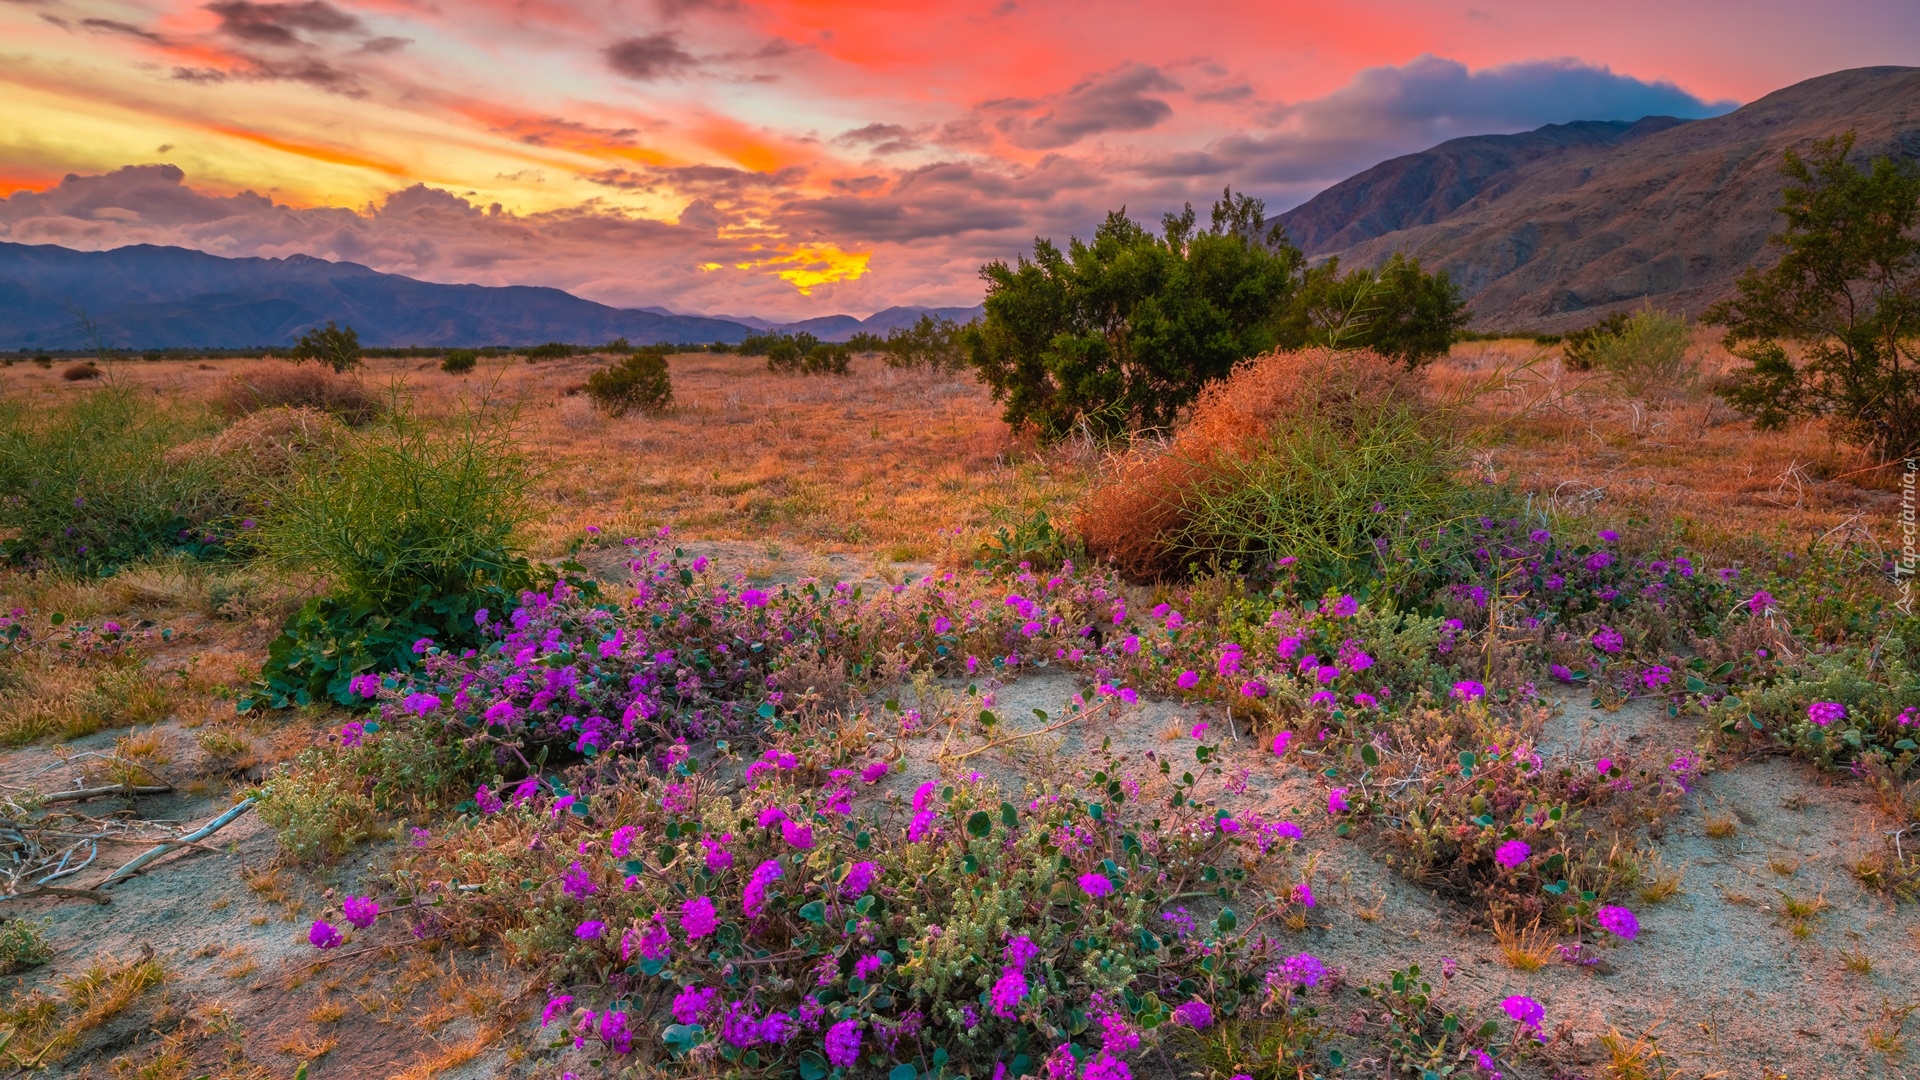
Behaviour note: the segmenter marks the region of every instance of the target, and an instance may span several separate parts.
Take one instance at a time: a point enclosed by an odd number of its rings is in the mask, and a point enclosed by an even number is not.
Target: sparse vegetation
[[[664,411],[672,406],[673,394],[667,362],[663,356],[653,352],[639,351],[591,374],[586,381],[586,392],[600,409],[616,417],[633,410],[651,414]]]

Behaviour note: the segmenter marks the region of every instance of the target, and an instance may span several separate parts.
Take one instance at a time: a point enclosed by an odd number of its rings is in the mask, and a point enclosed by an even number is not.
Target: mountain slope
[[[1534,157],[1481,181],[1473,197],[1423,223],[1416,207],[1397,211],[1417,223],[1323,251],[1353,265],[1377,265],[1399,250],[1419,255],[1427,266],[1446,268],[1469,296],[1476,326],[1562,330],[1647,300],[1692,313],[1729,294],[1740,271],[1775,259],[1766,237],[1780,226],[1776,210],[1783,182],[1777,171],[1783,149],[1854,129],[1860,159],[1881,153],[1920,159],[1920,68],[1882,67],[1844,71],[1795,84],[1723,116],[1672,126],[1606,147]],[[1355,236],[1367,231],[1358,201],[1349,217],[1315,218],[1316,235]]]
[[[287,345],[307,329],[331,319],[355,328],[366,345],[520,345],[554,340],[585,343],[624,337],[636,343],[738,341],[751,332],[748,326],[724,320],[609,307],[551,288],[436,284],[300,255],[279,259],[228,259],[182,248],[139,245],[101,252],[79,252],[54,245],[0,244],[0,349],[87,347],[92,344],[76,313],[84,311],[110,345],[144,348]]]
[[[1547,157],[1566,162],[1688,122],[1670,117],[1649,117],[1636,121],[1584,121],[1551,125],[1519,134],[1470,136],[1453,139],[1425,151],[1388,160],[1333,186],[1302,205],[1278,216],[1292,241],[1311,257],[1332,253],[1394,231],[1441,220],[1481,194],[1496,196],[1512,184],[1519,169]]]

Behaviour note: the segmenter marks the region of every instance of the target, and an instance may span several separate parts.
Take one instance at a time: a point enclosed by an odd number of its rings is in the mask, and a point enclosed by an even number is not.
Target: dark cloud
[[[658,0],[658,8],[661,14],[668,18],[676,18],[695,12],[733,13],[740,11],[742,7],[738,0]]]
[[[1090,194],[1105,183],[1101,175],[1083,161],[1052,155],[1033,169],[1003,170],[968,163],[942,162],[902,172],[884,194],[851,193],[820,198],[796,199],[781,205],[776,220],[791,231],[865,243],[906,243],[981,233],[1004,232],[1019,238],[1030,237],[1035,229],[1070,220],[1077,227],[1079,217],[1088,209],[1074,193]],[[883,184],[865,184],[865,191],[876,192]]]
[[[604,51],[607,63],[616,74],[639,81],[649,81],[676,74],[694,66],[695,58],[680,47],[676,36],[668,31],[647,36],[628,39],[613,44]]]
[[[156,43],[164,42],[164,38],[159,34],[131,24],[115,20],[100,18],[85,18],[79,24],[94,31],[133,37]]]
[[[392,36],[380,36],[368,39],[356,51],[362,53],[381,55],[397,53],[413,43],[412,39]]]
[[[881,123],[873,123],[846,131],[835,137],[833,141],[843,145],[866,144],[874,154],[890,154],[919,148],[921,144],[916,136],[918,132],[900,125]]]
[[[333,93],[351,97],[363,96],[366,92],[353,73],[335,66],[320,58],[311,56],[299,56],[284,60],[255,57],[246,57],[250,66],[245,73],[245,77],[259,80],[299,82]]]
[[[645,167],[637,169],[614,168],[584,175],[590,182],[623,190],[666,191],[682,194],[693,194],[704,200],[738,200],[752,191],[767,191],[794,187],[805,179],[807,170],[796,165],[770,173],[753,171],[724,166],[692,165],[675,167]]]
[[[220,17],[220,31],[235,38],[260,45],[289,46],[305,44],[295,31],[330,34],[356,32],[363,28],[358,18],[321,0],[307,0],[297,3],[258,3],[251,0],[222,0],[208,5],[207,10]]]
[[[1089,136],[1106,132],[1129,132],[1150,129],[1171,117],[1174,111],[1166,101],[1149,95],[1181,89],[1156,67],[1132,64],[1086,79],[1061,94],[1044,99],[1003,99],[982,103],[980,112],[999,115],[992,125],[1014,144],[1029,149],[1054,149],[1069,146]]]

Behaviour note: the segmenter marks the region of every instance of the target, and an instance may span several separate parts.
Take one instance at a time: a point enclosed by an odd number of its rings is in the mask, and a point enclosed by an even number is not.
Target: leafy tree
[[[857,353],[882,352],[886,346],[886,340],[879,335],[868,331],[862,330],[854,333],[846,343],[850,351]]]
[[[325,326],[313,328],[297,340],[292,355],[296,361],[313,360],[326,364],[336,372],[343,372],[361,363],[361,349],[357,333],[352,327],[339,327],[330,319]]]
[[[1157,236],[1128,218],[1123,209],[1109,214],[1089,243],[1073,238],[1064,253],[1048,239],[1036,238],[1032,258],[988,263],[980,271],[987,284],[984,319],[963,333],[970,358],[1012,425],[1033,424],[1044,437],[1060,437],[1082,424],[1098,436],[1168,424],[1208,381],[1226,375],[1237,361],[1283,344],[1284,314],[1298,287],[1304,260],[1277,223],[1266,229],[1262,201],[1227,191],[1213,207],[1211,227],[1197,231],[1193,207],[1165,216]]]
[[[1462,298],[1444,269],[1428,275],[1418,261],[1397,252],[1383,268],[1358,268],[1341,276],[1337,257],[1308,272],[1294,314],[1293,336],[1317,344],[1351,348],[1368,348],[1413,367],[1447,353],[1458,330],[1464,329],[1467,319]]]
[[[1890,458],[1920,451],[1920,383],[1916,383],[1914,340],[1920,329],[1920,185],[1920,170],[1888,157],[1875,158],[1863,171],[1848,160],[1856,138],[1852,132],[1815,142],[1806,156],[1787,149],[1780,172],[1788,179],[1780,209],[1786,227],[1770,240],[1785,252],[1773,268],[1750,270],[1739,279],[1737,295],[1707,311],[1706,321],[1727,327],[1725,347],[1748,362],[1721,395],[1763,428],[1781,427],[1795,415],[1826,415],[1840,437]],[[1799,345],[1799,359],[1789,355],[1788,343]]]

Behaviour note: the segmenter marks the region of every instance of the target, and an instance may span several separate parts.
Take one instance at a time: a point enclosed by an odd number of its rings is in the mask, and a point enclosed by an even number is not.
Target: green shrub
[[[476,369],[478,354],[473,350],[459,349],[449,351],[443,359],[440,366],[443,371],[452,374],[464,374]]]
[[[1692,380],[1692,365],[1687,355],[1691,337],[1691,324],[1683,317],[1648,307],[1623,319],[1617,332],[1596,334],[1583,351],[1591,366],[1605,372],[1614,384],[1628,394],[1637,397],[1682,387]]]
[[[574,356],[576,352],[573,346],[558,342],[551,342],[526,349],[522,354],[529,363],[553,359],[562,359]]]
[[[888,367],[901,368],[923,367],[933,370],[956,370],[965,366],[966,357],[961,338],[961,326],[952,320],[923,313],[913,325],[893,328],[882,341],[869,334],[861,334],[847,344],[852,351],[882,351]]]
[[[213,429],[209,416],[164,406],[132,387],[110,383],[61,407],[14,400],[0,401],[0,527],[6,537],[0,544],[5,561],[20,565],[51,566],[102,574],[159,551],[179,551],[200,559],[223,556],[232,537],[233,500],[220,488],[218,467],[204,456],[168,456],[167,450]]]
[[[1310,596],[1329,588],[1349,589],[1374,579],[1390,592],[1427,575],[1470,543],[1456,524],[1487,511],[1492,495],[1458,482],[1459,448],[1438,419],[1412,402],[1390,401],[1367,404],[1338,417],[1314,409],[1279,418],[1268,434],[1237,455],[1218,455],[1186,496],[1189,513],[1172,538],[1190,560],[1259,570],[1284,559]]]
[[[656,352],[637,351],[625,359],[591,374],[586,381],[586,391],[597,407],[616,417],[632,410],[657,414],[671,407],[673,399],[672,385],[666,360]]]
[[[325,364],[337,372],[343,372],[360,364],[362,352],[356,331],[350,327],[338,327],[330,319],[325,326],[312,329],[297,340],[292,355],[295,360],[314,360]]]
[[[1628,312],[1616,311],[1599,321],[1568,333],[1563,340],[1563,357],[1565,365],[1571,370],[1584,371],[1591,370],[1594,366],[1592,351],[1598,341],[1617,335],[1623,330],[1629,317]]]
[[[0,975],[8,975],[21,969],[43,965],[51,961],[53,950],[44,937],[45,924],[18,919],[0,920]]]
[[[1341,276],[1337,257],[1307,272],[1292,314],[1288,339],[1339,348],[1366,348],[1412,368],[1448,353],[1456,334],[1468,321],[1459,291],[1444,269],[1428,274],[1416,260],[1397,252],[1388,263],[1377,269],[1362,267]]]
[[[536,574],[515,543],[515,533],[530,517],[529,472],[508,422],[483,411],[469,412],[447,429],[432,429],[398,404],[381,423],[359,434],[330,459],[309,461],[274,493],[275,514],[260,529],[260,543],[273,563],[326,575],[332,591],[305,604],[271,645],[263,674],[266,700],[277,707],[327,697],[346,705],[360,701],[349,686],[354,676],[369,670],[406,670],[414,663],[413,642],[427,637],[446,646],[475,639],[474,612],[482,608],[505,609]]]

